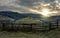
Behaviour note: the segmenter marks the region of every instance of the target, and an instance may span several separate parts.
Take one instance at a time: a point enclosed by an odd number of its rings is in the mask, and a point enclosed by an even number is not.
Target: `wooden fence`
[[[22,30],[31,30],[29,31],[36,30],[41,30],[39,31],[44,30],[51,30],[57,28],[59,28],[60,25],[59,24],[58,19],[55,24],[55,22],[53,23],[54,22],[49,22],[49,25],[47,26],[42,25],[41,27],[39,24],[26,24],[22,23],[22,24],[11,23],[7,24],[9,23],[0,23],[0,30],[14,30],[12,31],[17,30],[15,31]],[[39,25],[38,27],[35,26]],[[54,28],[54,26],[55,26],[55,27]]]

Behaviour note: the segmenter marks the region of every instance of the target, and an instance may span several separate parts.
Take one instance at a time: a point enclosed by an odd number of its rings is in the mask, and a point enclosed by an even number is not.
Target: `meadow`
[[[58,29],[54,29],[56,30],[53,30],[45,32],[34,32],[36,33],[32,32],[19,32],[21,31],[14,32],[2,31],[0,31],[0,38],[60,38],[60,28],[58,31]]]

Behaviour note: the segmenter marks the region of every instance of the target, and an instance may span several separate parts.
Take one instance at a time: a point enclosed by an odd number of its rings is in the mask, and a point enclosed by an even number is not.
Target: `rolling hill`
[[[36,14],[28,13],[20,13],[9,11],[2,11],[1,10],[0,15],[7,16],[9,17],[17,20],[22,18],[29,17],[37,18],[41,18],[41,15],[40,14]]]

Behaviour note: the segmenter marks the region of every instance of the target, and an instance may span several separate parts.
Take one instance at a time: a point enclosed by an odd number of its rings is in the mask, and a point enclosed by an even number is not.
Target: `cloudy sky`
[[[52,9],[54,12],[53,8],[54,9],[59,12],[60,8],[60,0],[0,0],[0,11],[12,11],[22,13],[40,13],[38,12],[42,9],[40,8],[46,7]],[[58,13],[57,12],[57,14],[58,14]]]

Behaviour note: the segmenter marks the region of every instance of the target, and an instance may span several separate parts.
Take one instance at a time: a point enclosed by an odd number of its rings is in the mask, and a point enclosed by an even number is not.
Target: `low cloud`
[[[0,11],[15,11],[15,12],[19,12],[19,13],[36,13],[32,11],[36,11],[32,9],[33,8],[33,6],[37,6],[37,8],[41,2],[45,2],[45,3],[53,3],[55,0],[0,0]],[[34,4],[34,3],[36,3]],[[36,12],[37,12],[37,11]]]

